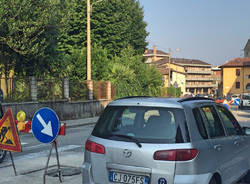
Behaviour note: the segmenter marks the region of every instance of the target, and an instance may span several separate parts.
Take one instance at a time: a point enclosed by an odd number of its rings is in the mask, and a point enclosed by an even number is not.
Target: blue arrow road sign
[[[55,140],[59,132],[60,126],[59,120],[57,115],[56,114],[52,109],[46,107],[40,109],[35,113],[33,117],[31,126],[33,135],[39,142],[44,143],[49,143]]]
[[[237,99],[234,100],[234,104],[236,105],[240,105],[241,101],[241,100],[237,98]]]

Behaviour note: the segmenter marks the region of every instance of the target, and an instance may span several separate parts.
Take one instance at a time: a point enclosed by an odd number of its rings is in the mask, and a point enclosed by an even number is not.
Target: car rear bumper
[[[174,184],[208,184],[210,179],[212,175],[211,173],[206,173],[208,174],[190,175],[176,175],[174,178]],[[95,184],[93,180],[93,177],[91,173],[91,164],[90,164],[86,162],[82,165],[82,184]]]
[[[174,184],[209,184],[210,179],[212,175],[211,173],[205,173],[207,174],[191,175],[176,175],[174,180]]]

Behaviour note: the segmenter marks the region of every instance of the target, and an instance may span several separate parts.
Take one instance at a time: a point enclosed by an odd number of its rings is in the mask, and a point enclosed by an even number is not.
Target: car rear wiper
[[[140,142],[135,138],[131,136],[119,134],[110,134],[107,136],[115,136],[119,137],[126,138],[135,142],[138,147],[141,148],[142,146]]]

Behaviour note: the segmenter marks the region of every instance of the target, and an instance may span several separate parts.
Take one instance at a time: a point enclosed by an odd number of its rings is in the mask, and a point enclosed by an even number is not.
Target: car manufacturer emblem
[[[127,149],[126,148],[123,152],[123,156],[126,158],[130,158],[132,155],[132,151],[131,151]]]

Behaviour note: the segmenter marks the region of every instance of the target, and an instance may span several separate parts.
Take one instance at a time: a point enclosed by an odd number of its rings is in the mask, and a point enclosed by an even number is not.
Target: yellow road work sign
[[[21,152],[21,146],[17,130],[15,122],[12,114],[12,110],[10,109],[8,109],[8,110],[4,115],[0,121],[0,149],[6,150],[9,151]]]

